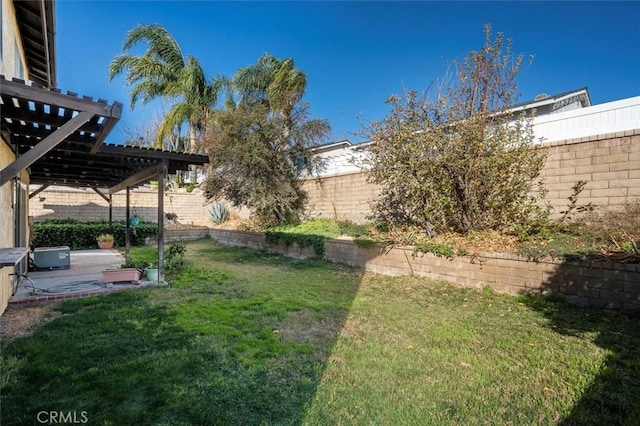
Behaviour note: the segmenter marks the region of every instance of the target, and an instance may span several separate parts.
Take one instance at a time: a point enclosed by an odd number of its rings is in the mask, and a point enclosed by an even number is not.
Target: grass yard
[[[186,269],[168,287],[134,290],[57,304],[57,313],[28,336],[3,340],[1,348],[2,372],[1,425],[37,424],[38,411],[84,412],[90,424],[108,425],[343,424],[419,425],[502,424],[625,425],[640,424],[640,319],[636,316],[574,307],[554,299],[521,298],[455,287],[415,277],[391,278],[367,274],[313,260],[292,260],[251,250],[220,247],[208,239],[188,244]],[[133,253],[140,257],[153,258],[153,247],[134,248]]]

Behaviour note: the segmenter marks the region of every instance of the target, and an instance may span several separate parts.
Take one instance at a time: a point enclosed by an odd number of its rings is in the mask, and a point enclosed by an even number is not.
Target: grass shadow
[[[41,326],[32,336],[2,341],[2,355],[23,360],[2,391],[2,425],[37,424],[37,414],[42,411],[85,413],[91,424],[166,424],[297,424],[303,421],[305,407],[313,397],[359,285],[359,276],[319,261],[296,261],[246,249],[229,249],[204,241],[189,247],[193,271],[170,287],[130,291],[65,302],[58,307],[62,315]],[[236,277],[232,263],[239,263],[245,274],[241,280]],[[228,262],[227,273],[218,268]]]
[[[531,308],[542,313],[549,321],[548,326],[561,335],[572,336],[587,336],[597,345],[605,350],[606,356],[595,379],[580,396],[570,413],[558,423],[563,426],[580,425],[625,425],[640,424],[640,311],[615,311],[602,308],[577,306],[556,295],[571,289],[573,294],[582,294],[586,291],[598,291],[587,289],[583,280],[590,278],[579,278],[571,274],[573,268],[569,263],[561,266],[546,282],[545,289],[551,291],[551,295],[541,297],[527,296],[523,299]],[[578,303],[583,299],[578,296]]]

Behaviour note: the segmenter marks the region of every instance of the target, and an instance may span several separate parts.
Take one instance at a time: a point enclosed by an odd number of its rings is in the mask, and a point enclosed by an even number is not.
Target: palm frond
[[[129,50],[138,44],[143,42],[147,42],[147,49],[144,55],[151,58],[165,62],[174,69],[179,69],[183,67],[185,63],[183,54],[176,40],[165,28],[158,24],[145,25],[141,24],[135,27],[127,33],[123,47],[124,52]]]
[[[279,65],[267,90],[268,96],[272,103],[273,109],[284,110],[290,110],[297,102],[301,100],[306,88],[306,75],[300,70],[294,67],[293,59],[285,59]]]
[[[149,80],[145,80],[135,85],[131,90],[130,95],[131,109],[133,110],[136,104],[140,101],[144,105],[158,97],[163,96],[166,87],[163,83],[159,83],[155,81]]]

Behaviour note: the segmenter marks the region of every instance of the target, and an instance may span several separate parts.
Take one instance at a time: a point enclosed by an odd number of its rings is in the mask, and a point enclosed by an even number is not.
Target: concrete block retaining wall
[[[446,281],[469,287],[489,286],[497,291],[512,294],[540,294],[550,292],[562,295],[576,304],[621,309],[640,309],[640,264],[616,264],[608,262],[596,262],[577,264],[569,264],[558,261],[533,262],[514,255],[489,253],[473,257],[459,257],[449,260],[429,253],[414,255],[412,247],[395,248],[387,252],[378,247],[370,248],[360,248],[349,239],[333,239],[325,242],[324,260],[345,264],[384,275],[397,276],[413,274]],[[313,248],[299,248],[295,244],[289,247],[268,244],[263,234],[259,233],[212,229],[210,234],[213,239],[225,246],[250,247],[298,258],[314,257]]]
[[[169,243],[185,241],[191,241],[200,239],[208,237],[210,234],[210,228],[202,226],[203,227],[183,228],[174,228],[176,229],[169,228],[164,230],[164,239],[165,243]],[[152,245],[157,244],[157,239],[148,238],[145,244]]]

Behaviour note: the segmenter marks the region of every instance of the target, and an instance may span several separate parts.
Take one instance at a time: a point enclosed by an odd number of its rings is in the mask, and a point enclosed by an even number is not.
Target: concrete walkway
[[[115,292],[133,288],[144,287],[157,284],[143,279],[137,284],[116,284],[107,288],[102,281],[103,277],[102,272],[107,269],[117,269],[125,260],[118,250],[79,250],[70,252],[70,269],[64,269],[29,272],[27,278],[23,279],[15,293],[9,301],[10,306],[35,302],[54,301],[89,296],[98,294]]]

